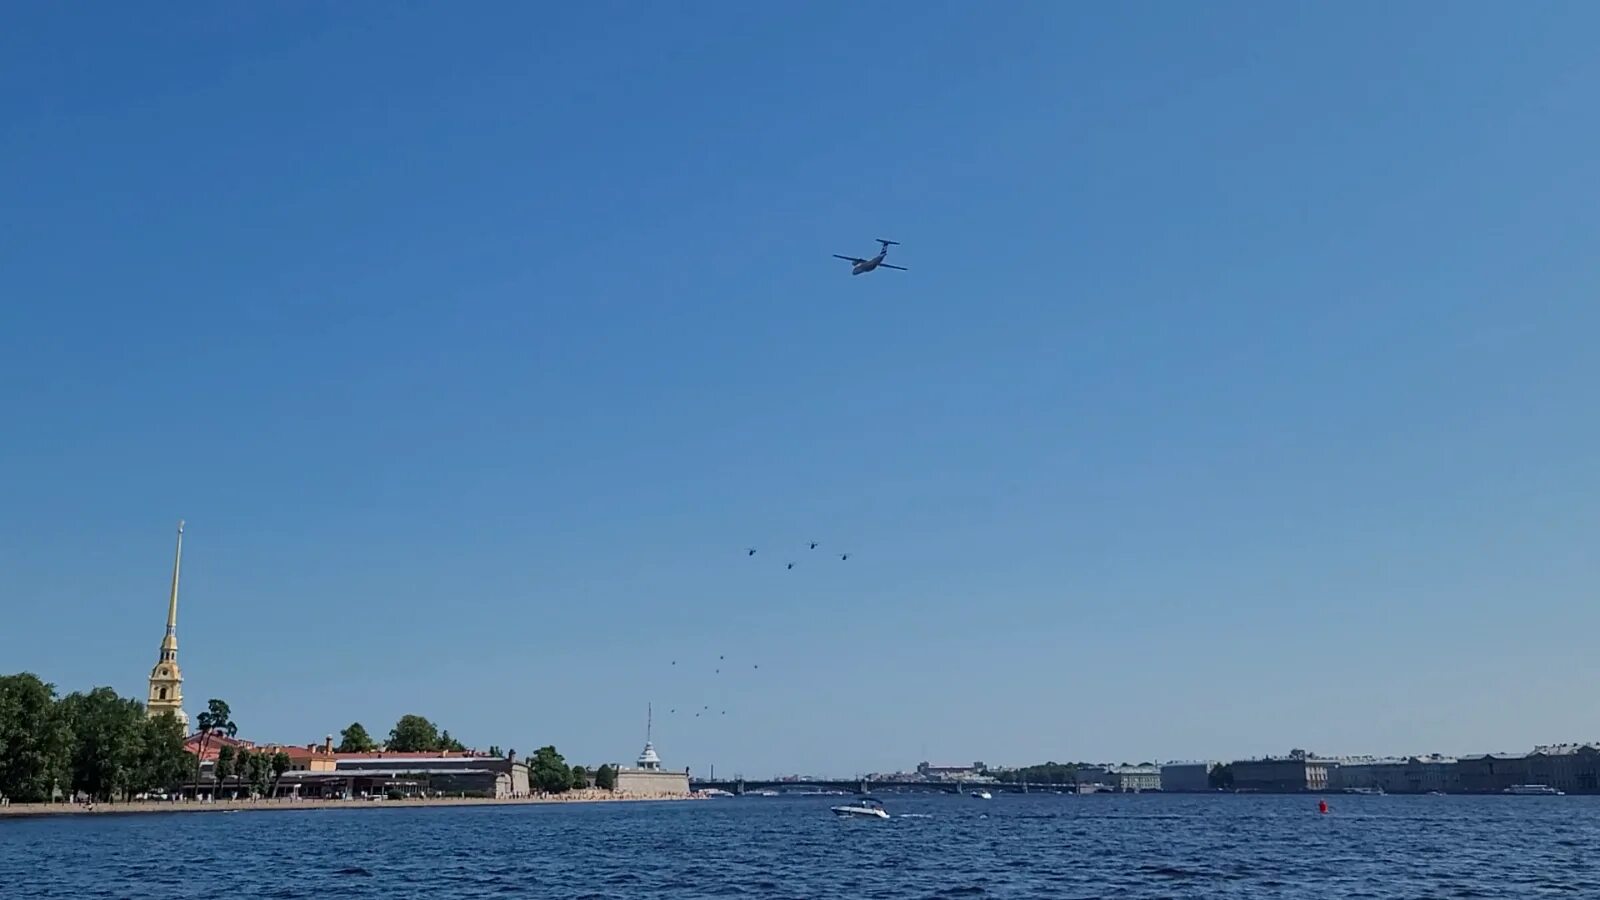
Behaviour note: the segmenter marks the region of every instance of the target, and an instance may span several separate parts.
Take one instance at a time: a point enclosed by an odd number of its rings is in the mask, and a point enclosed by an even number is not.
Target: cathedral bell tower
[[[179,521],[177,531],[177,539],[165,635],[161,643],[159,659],[150,676],[147,703],[147,713],[151,718],[170,711],[187,730],[187,716],[182,707],[182,677],[177,661],[176,622],[184,522]]]

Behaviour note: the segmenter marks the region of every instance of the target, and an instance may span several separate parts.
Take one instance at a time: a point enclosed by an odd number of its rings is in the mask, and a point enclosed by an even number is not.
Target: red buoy
[[[1319,800],[1318,809],[1320,814],[1327,814],[1329,810],[1326,800]]]

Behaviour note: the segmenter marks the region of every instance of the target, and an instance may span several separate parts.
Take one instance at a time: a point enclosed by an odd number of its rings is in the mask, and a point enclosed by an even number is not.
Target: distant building
[[[1166,792],[1206,792],[1212,790],[1210,779],[1211,773],[1216,764],[1212,762],[1173,762],[1162,766],[1160,770],[1161,791]]]
[[[1074,773],[1074,780],[1080,789],[1101,787],[1110,788],[1113,780],[1110,773],[1110,769],[1105,766],[1091,765],[1077,767]]]
[[[1600,793],[1600,748],[1590,744],[1559,744],[1539,746],[1527,758],[1528,784],[1544,784],[1567,793]]]
[[[1408,760],[1406,779],[1409,792],[1418,793],[1453,793],[1461,790],[1458,762],[1455,758],[1433,754],[1426,756],[1412,757]]]
[[[690,792],[688,771],[676,772],[665,770],[651,740],[652,718],[647,711],[647,740],[633,767],[616,766],[615,792],[635,796],[687,796]]]
[[[262,744],[217,733],[206,735],[197,733],[184,739],[184,750],[199,760],[203,775],[211,771],[224,747],[232,748],[232,754],[236,759],[243,753],[272,755],[282,752],[290,759],[290,771],[334,771],[336,767],[336,754],[332,751],[331,738],[326,739],[324,744],[286,745],[272,743]]]
[[[1142,765],[1138,766],[1124,766],[1111,768],[1108,773],[1110,787],[1115,791],[1126,792],[1159,791],[1163,789],[1162,774],[1160,767],[1152,765]]]
[[[973,762],[970,766],[960,765],[934,765],[925,761],[918,764],[917,773],[924,778],[935,781],[952,781],[969,780],[982,776],[988,769],[982,761]]]
[[[1329,772],[1329,790],[1358,790],[1365,791],[1378,790],[1388,793],[1404,793],[1412,791],[1408,778],[1409,765],[1407,760],[1398,758],[1353,757],[1339,759],[1336,765]]]
[[[370,753],[338,753],[334,772],[327,774],[306,772],[301,781],[346,782],[345,792],[352,795],[383,794],[394,791],[409,795],[423,792],[501,798],[529,796],[530,790],[528,766],[512,757],[497,757],[484,754],[440,752],[396,753],[379,751]]]
[[[1335,768],[1338,763],[1320,759],[1293,757],[1234,761],[1231,765],[1235,790],[1279,793],[1324,791],[1328,789],[1330,769]]]
[[[1457,764],[1459,790],[1468,793],[1499,793],[1513,785],[1530,783],[1528,758],[1522,755],[1504,754],[1486,754],[1459,758]]]

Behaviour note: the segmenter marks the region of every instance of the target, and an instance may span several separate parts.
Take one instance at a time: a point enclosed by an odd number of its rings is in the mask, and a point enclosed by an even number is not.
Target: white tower
[[[636,762],[637,768],[652,771],[659,771],[661,767],[661,761],[654,748],[651,740],[653,724],[653,707],[647,704],[647,739],[644,748]]]

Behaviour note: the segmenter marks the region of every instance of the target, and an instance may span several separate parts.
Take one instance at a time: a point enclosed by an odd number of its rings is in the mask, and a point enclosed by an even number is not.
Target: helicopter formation
[[[762,664],[749,660],[730,659],[727,653],[718,653],[714,660],[707,656],[671,658],[664,669],[658,670],[659,687],[678,701],[665,704],[667,716],[685,726],[701,727],[707,720],[730,717],[729,701],[749,690],[752,678],[759,678],[762,673]],[[804,551],[816,551],[824,546],[822,541],[805,541],[801,546]],[[743,550],[747,559],[755,557],[761,548],[746,545]],[[841,561],[848,561],[853,555],[850,551],[833,554]],[[787,561],[784,568],[791,572],[799,564],[795,561]],[[695,701],[702,701],[697,708]]]
[[[821,542],[815,541],[808,541],[806,547],[813,552],[821,546]],[[759,549],[751,546],[744,549],[747,557],[754,557]],[[847,552],[843,552],[838,554],[839,561],[848,561],[851,557],[851,553]],[[785,570],[792,570],[798,565],[797,561],[792,560],[785,563]]]
[[[907,272],[908,268],[884,262],[890,246],[898,245],[899,242],[885,239],[876,239],[881,248],[876,256],[868,258],[859,258],[835,253],[833,257],[851,262],[852,266],[851,275],[858,275],[867,273],[879,268],[893,269]]]
[[[710,704],[702,704],[697,710],[690,703],[681,707],[686,718],[691,716],[695,719],[728,716],[728,710],[724,708],[715,708]],[[746,665],[742,663],[729,664],[725,654],[720,654],[712,670],[713,676],[721,676],[725,667],[729,669],[732,676],[734,664],[742,669]],[[676,675],[686,669],[698,669],[703,673],[703,662],[700,666],[692,665],[693,661],[687,661],[685,666],[680,667],[678,659],[672,659],[669,664],[670,671]],[[667,711],[667,715],[675,717],[679,714],[679,705],[670,705]],[[750,671],[759,671],[761,667],[758,663],[752,663],[747,665]],[[681,688],[676,678],[669,680],[669,684],[676,690]],[[716,693],[723,693],[719,688]],[[701,691],[706,691],[702,686]]]

